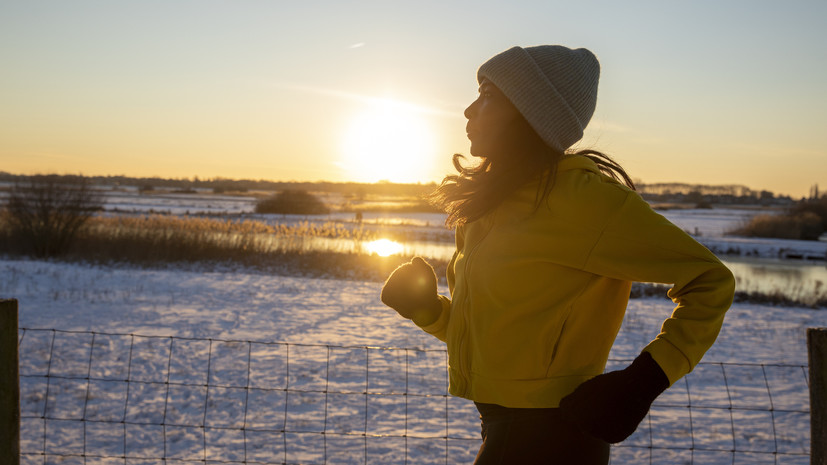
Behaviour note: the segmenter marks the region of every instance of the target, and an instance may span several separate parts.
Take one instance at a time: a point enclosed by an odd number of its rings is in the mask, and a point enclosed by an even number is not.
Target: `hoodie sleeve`
[[[676,305],[670,317],[663,323],[660,334],[644,348],[665,372],[671,384],[692,370],[716,339],[722,325],[724,316],[732,302],[735,284],[734,276],[711,252],[682,230],[657,213],[636,193],[630,192],[625,201],[609,221],[587,259],[585,270],[598,275],[630,281],[660,283],[673,285],[667,294]]]
[[[447,328],[450,317],[452,300],[448,297],[440,295],[439,297],[442,305],[442,310],[440,315],[436,321],[426,326],[420,326],[424,331],[434,336],[440,340],[446,343],[447,335]],[[446,276],[449,288],[449,292],[453,294],[455,279],[454,267],[457,259],[462,250],[464,243],[464,237],[465,225],[457,226],[455,235],[456,249],[447,267]]]
[[[442,305],[442,310],[438,319],[434,322],[426,326],[421,326],[421,329],[442,341],[447,343],[447,327],[450,316],[450,312],[451,300],[447,297],[440,295],[439,298]]]

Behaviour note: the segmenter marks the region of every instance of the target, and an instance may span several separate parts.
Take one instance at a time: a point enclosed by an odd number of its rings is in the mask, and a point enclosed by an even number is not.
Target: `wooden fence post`
[[[811,438],[811,465],[827,465],[827,328],[808,328],[807,335],[809,366],[810,392]]]
[[[18,300],[10,299],[8,300],[0,300],[0,457],[4,457],[3,462],[12,465],[19,465],[20,451],[20,430],[18,344]]]

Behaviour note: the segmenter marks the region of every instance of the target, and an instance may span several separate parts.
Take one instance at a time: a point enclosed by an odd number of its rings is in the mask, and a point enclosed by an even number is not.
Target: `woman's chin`
[[[477,158],[488,158],[483,154],[484,150],[480,149],[479,146],[476,146],[472,143],[469,150],[470,155]]]

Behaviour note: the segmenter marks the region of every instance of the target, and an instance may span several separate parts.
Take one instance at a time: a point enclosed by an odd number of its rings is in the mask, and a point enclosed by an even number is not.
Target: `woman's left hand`
[[[410,319],[420,326],[428,325],[437,319],[442,309],[442,305],[437,292],[437,277],[432,266],[420,257],[414,257],[410,262],[402,265],[392,272],[382,289],[380,297],[382,302],[394,309],[403,317]]]
[[[648,412],[652,403],[669,385],[669,379],[648,352],[643,352],[630,366],[622,370],[602,374],[584,382],[560,402],[560,409],[565,415],[587,433],[609,443],[619,443],[632,434]]]

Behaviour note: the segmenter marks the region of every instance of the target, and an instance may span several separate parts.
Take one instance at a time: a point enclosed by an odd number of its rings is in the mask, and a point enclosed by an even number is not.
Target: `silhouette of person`
[[[635,191],[633,183],[623,168],[603,153],[591,150],[572,151],[595,110],[600,64],[589,50],[546,45],[511,48],[491,58],[478,69],[479,96],[465,111],[471,153],[480,162],[466,167],[460,154],[454,156],[455,175],[446,176],[431,198],[447,212],[447,224],[456,229],[456,250],[446,270],[450,296],[438,295],[436,272],[419,256],[393,271],[382,288],[381,301],[448,345],[450,394],[474,401],[482,419],[482,442],[475,464],[607,464],[610,444],[620,442],[633,433],[653,402],[667,387],[692,370],[716,339],[734,292],[734,276],[710,251],[649,207]],[[627,368],[603,374],[611,347],[620,328],[633,281],[671,284],[667,295],[677,304],[660,331]]]

